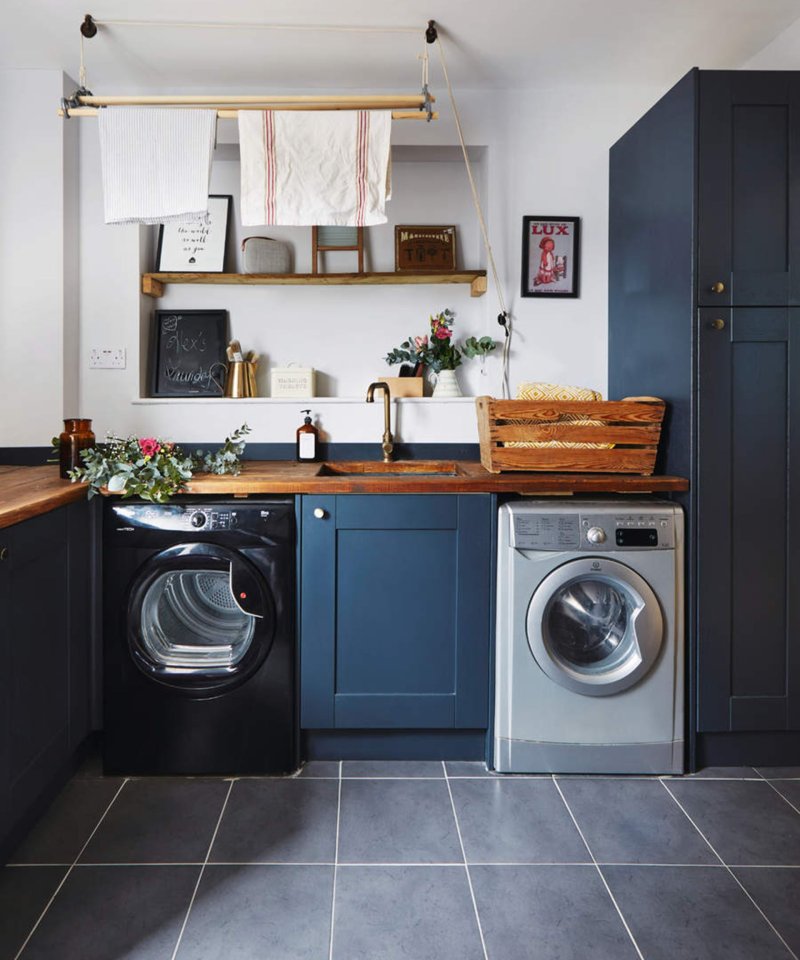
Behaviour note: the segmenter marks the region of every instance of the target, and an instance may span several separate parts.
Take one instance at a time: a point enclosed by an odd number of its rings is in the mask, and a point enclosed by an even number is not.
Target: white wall
[[[515,324],[510,383],[534,378],[606,388],[608,147],[665,91],[631,86],[512,91],[490,95],[461,91],[459,97],[466,137],[471,146],[483,148],[476,166],[495,253]],[[386,369],[380,358],[409,333],[423,332],[429,312],[449,306],[456,311],[459,334],[501,336],[492,282],[486,297],[471,299],[467,287],[172,287],[160,303],[164,308],[228,308],[234,335],[278,365],[294,359],[320,370],[320,391],[353,401],[315,399],[312,405],[325,432],[336,442],[376,440],[381,415],[361,401],[368,382]],[[81,127],[81,243],[81,405],[95,417],[99,434],[107,430],[155,433],[191,441],[214,440],[246,418],[254,430],[253,440],[275,442],[293,440],[301,403],[141,401],[141,360],[150,310],[160,305],[138,295],[140,255],[147,264],[150,239],[136,227],[103,226],[96,128],[88,121]],[[392,269],[394,222],[457,223],[464,267],[486,266],[463,165],[449,158],[423,163],[406,148],[395,167],[395,197],[388,205],[390,224],[368,230],[373,269]],[[523,214],[580,215],[583,233],[580,299],[563,301],[520,299],[521,222]],[[477,438],[472,402],[400,402],[397,433],[406,442],[475,442]],[[447,104],[439,97],[439,124],[396,123],[392,141],[399,147],[454,145],[458,142]],[[483,369],[474,361],[460,368],[459,377],[465,394],[500,393],[500,360],[493,356]],[[86,366],[89,346],[126,346],[129,355],[127,371],[89,371]],[[295,270],[304,271],[310,264],[310,231],[294,227],[258,231],[291,241],[295,251]],[[225,159],[214,166],[211,191],[232,194],[238,211],[238,164]],[[243,231],[236,220],[234,250]],[[227,126],[220,139],[236,140]]]
[[[798,19],[755,55],[743,64],[743,69],[764,70],[795,70],[800,69],[800,19]]]
[[[77,350],[77,273],[71,264],[77,248],[77,190],[76,167],[77,129],[67,128],[55,114],[64,89],[74,85],[58,70],[0,70],[0,83],[5,94],[3,136],[0,140],[0,414],[0,446],[43,446],[62,429],[63,416],[79,416]]]

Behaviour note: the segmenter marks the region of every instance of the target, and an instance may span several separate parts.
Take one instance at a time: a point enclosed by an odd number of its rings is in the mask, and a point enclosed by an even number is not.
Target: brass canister
[[[228,369],[225,387],[225,396],[231,398],[248,398],[257,396],[256,373],[257,361],[231,361],[228,365]]]

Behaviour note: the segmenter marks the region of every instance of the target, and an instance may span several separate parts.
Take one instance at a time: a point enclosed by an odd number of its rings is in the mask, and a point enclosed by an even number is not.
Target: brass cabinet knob
[[[327,516],[327,512],[321,507],[316,507],[313,512],[315,518],[319,519],[323,519]]]
[[[718,318],[711,321],[711,327],[715,330],[723,330],[725,327],[725,320]]]
[[[711,285],[711,292],[718,294],[722,294],[725,290],[725,285],[722,281],[717,281]]]

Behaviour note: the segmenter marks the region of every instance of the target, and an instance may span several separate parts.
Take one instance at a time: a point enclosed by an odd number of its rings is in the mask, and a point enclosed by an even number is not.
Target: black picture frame
[[[172,222],[159,225],[159,229],[155,265],[156,272],[178,272],[223,273],[226,259],[233,199],[232,195],[209,195],[209,204],[210,222],[206,226],[199,221],[195,224],[188,222]],[[204,230],[210,231],[213,238],[213,248],[203,260],[195,262],[191,261],[196,251],[182,251],[181,235]],[[219,201],[223,203],[212,204],[211,201]]]
[[[523,219],[521,297],[570,299],[580,297],[580,217],[569,217],[525,215]],[[549,248],[542,246],[548,238],[553,241],[553,246]]]
[[[225,376],[227,371],[226,352],[228,341],[228,310],[156,310],[153,314],[150,334],[149,353],[150,397],[220,397],[224,395]]]

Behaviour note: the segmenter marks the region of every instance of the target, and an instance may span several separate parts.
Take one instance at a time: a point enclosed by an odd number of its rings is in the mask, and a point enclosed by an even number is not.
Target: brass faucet
[[[382,440],[383,462],[391,462],[393,458],[393,436],[390,429],[391,425],[390,390],[387,383],[379,381],[370,384],[367,391],[366,402],[370,403],[374,402],[374,391],[377,389],[382,389],[384,394],[384,431]]]

